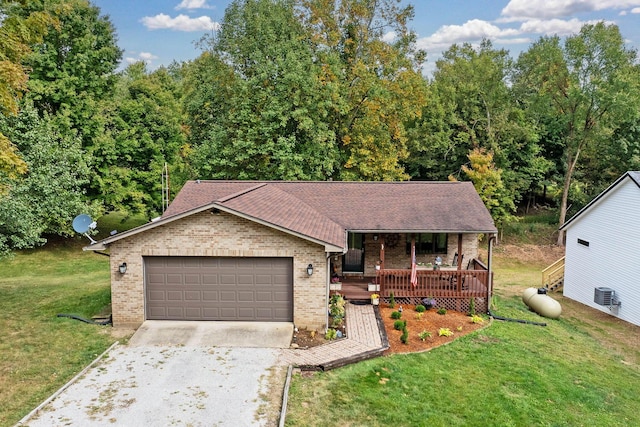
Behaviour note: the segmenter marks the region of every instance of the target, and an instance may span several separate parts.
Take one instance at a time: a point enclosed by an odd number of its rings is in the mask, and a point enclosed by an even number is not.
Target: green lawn
[[[633,391],[640,381],[638,328],[563,299],[563,316],[558,320],[543,319],[526,309],[520,298],[523,288],[539,286],[541,263],[520,262],[496,250],[494,261],[496,280],[495,313],[505,317],[548,322],[547,327],[495,321],[487,328],[427,353],[383,357],[332,371],[294,376],[289,396],[286,425],[403,426],[575,426],[619,426],[640,425],[640,396]],[[80,250],[88,242],[83,237],[67,243],[54,244],[42,249],[18,253],[14,259],[0,261],[0,426],[13,425],[82,369],[114,342],[109,328],[56,317],[59,312],[88,317],[107,309],[110,300],[108,258]],[[119,216],[110,216],[103,230],[126,229]]]
[[[0,259],[0,426],[12,426],[79,372],[114,342],[110,326],[97,326],[66,318],[58,318],[57,313],[74,314],[86,318],[108,311],[110,302],[109,271],[109,258],[90,252],[83,252],[81,248],[90,242],[81,236],[64,242],[49,243],[45,248],[18,252],[13,259]],[[117,214],[100,219],[101,238],[113,229],[124,230],[145,221],[140,218],[127,219]]]
[[[60,246],[54,249],[19,252],[14,259],[0,261],[2,272],[0,277],[0,362],[2,373],[0,377],[0,425],[13,425],[82,369],[113,342],[107,327],[92,325],[66,318],[57,318],[58,313],[76,314],[88,318],[104,309],[110,302],[108,258],[91,253],[83,252],[79,246]]]
[[[294,376],[289,396],[286,426],[322,426],[326,425],[377,426],[617,426],[640,425],[640,396],[633,391],[640,380],[637,343],[618,347],[603,345],[599,329],[606,328],[613,334],[637,330],[622,322],[595,323],[581,321],[592,313],[587,307],[569,303],[572,315],[555,320],[545,319],[527,310],[520,297],[520,289],[539,286],[541,265],[530,265],[497,255],[495,265],[497,295],[494,308],[500,316],[549,323],[546,327],[510,322],[494,321],[489,327],[444,346],[422,354],[387,356],[328,372]]]

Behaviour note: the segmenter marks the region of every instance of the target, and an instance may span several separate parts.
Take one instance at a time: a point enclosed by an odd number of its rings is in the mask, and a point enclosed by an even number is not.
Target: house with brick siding
[[[377,284],[382,298],[393,296],[413,301],[429,296],[454,309],[468,307],[472,300],[477,310],[486,309],[491,293],[491,238],[497,231],[489,213],[470,182],[381,182],[219,181],[198,180],[187,182],[161,217],[141,226],[91,244],[85,250],[108,251],[110,255],[113,323],[115,327],[136,327],[148,319],[184,320],[293,322],[297,327],[324,330],[327,326],[331,278],[335,276],[345,281],[354,278]],[[480,235],[488,246],[488,259],[483,262],[478,259]]]

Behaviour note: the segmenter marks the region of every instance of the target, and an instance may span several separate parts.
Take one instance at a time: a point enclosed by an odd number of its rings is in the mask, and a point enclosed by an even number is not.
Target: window
[[[417,254],[447,253],[447,239],[448,235],[445,233],[422,233],[413,235],[415,237],[416,253]],[[410,255],[411,249],[411,241],[412,235],[407,233],[406,249],[406,253]]]

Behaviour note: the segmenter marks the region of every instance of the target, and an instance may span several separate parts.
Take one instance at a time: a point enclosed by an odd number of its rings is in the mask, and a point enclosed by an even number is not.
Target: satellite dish
[[[74,218],[72,224],[73,228],[76,232],[84,234],[93,243],[97,243],[87,234],[89,230],[92,230],[96,228],[97,224],[96,222],[92,220],[90,216],[86,214],[80,214]]]

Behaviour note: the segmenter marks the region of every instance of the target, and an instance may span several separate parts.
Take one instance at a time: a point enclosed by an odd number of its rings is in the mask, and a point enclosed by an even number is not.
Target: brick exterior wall
[[[207,211],[178,220],[117,241],[110,245],[110,255],[113,323],[115,327],[138,327],[145,319],[145,301],[143,256],[201,256],[224,257],[293,257],[293,319],[296,327],[322,331],[326,326],[327,304],[327,263],[324,247],[291,235],[227,213],[213,214]],[[118,272],[118,266],[123,262],[127,262],[127,272],[123,275]],[[312,276],[307,276],[306,269],[310,262],[315,268]]]

